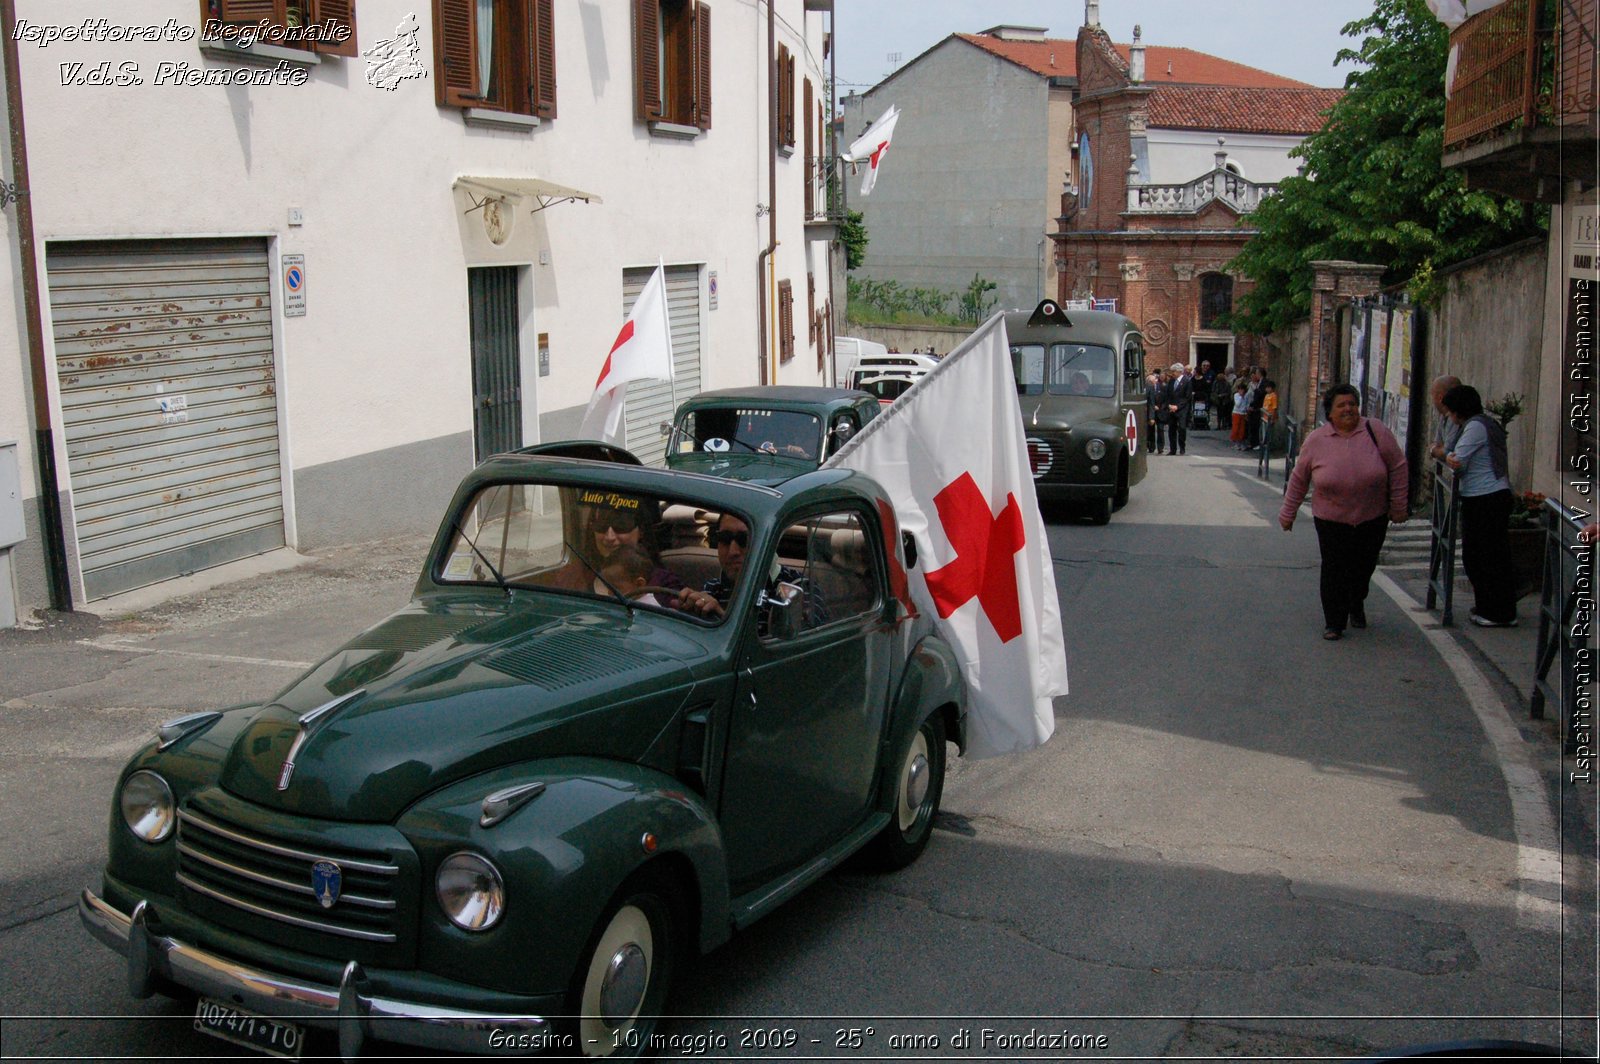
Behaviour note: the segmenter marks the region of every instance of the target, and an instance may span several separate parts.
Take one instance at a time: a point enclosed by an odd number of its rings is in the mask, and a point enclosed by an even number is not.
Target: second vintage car
[[[334,1030],[347,1057],[373,1039],[454,1051],[487,1052],[490,1031],[504,1034],[500,1049],[599,1056],[648,1054],[679,961],[720,944],[858,852],[889,869],[914,861],[928,841],[942,792],[947,741],[965,750],[967,694],[952,651],[905,594],[906,548],[883,489],[859,472],[812,470],[775,488],[630,464],[533,454],[492,457],[465,479],[446,512],[410,604],[340,647],[297,680],[259,702],[172,720],[125,766],[110,804],[109,859],[99,888],[82,893],[79,916],[94,936],[124,955],[130,992],[197,995],[196,1028],[272,1052],[298,1052],[309,1025]]]
[[[669,468],[774,485],[818,466],[878,414],[880,405],[875,395],[856,390],[798,386],[761,386],[702,392],[680,405],[671,424],[662,426],[668,437],[665,462]]]

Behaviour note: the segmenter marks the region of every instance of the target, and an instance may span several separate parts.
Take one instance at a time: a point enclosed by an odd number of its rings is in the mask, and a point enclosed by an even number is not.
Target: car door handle
[[[740,673],[741,679],[745,685],[749,700],[752,711],[757,708],[758,701],[754,688],[754,672],[749,668],[745,668]]]

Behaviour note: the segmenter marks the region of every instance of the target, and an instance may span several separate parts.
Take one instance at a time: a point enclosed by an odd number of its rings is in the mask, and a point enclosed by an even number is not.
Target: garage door
[[[676,404],[700,392],[700,269],[697,265],[666,267],[665,276],[672,341],[675,378],[674,382],[640,381],[628,384],[625,406],[626,448],[647,465],[663,465],[666,442],[659,429],[661,422],[670,421]],[[624,270],[624,315],[629,313],[655,268]]]
[[[93,599],[279,547],[284,539],[268,258],[264,241],[187,241],[51,242],[46,253],[50,302],[77,542],[86,595]]]

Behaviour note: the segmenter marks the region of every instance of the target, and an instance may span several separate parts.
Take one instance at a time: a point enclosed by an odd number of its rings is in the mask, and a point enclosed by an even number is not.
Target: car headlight
[[[441,864],[436,879],[436,892],[441,907],[449,919],[459,927],[469,931],[487,930],[497,923],[504,911],[504,887],[498,871],[484,857],[468,852],[460,852],[450,856]]]
[[[1091,460],[1097,461],[1101,459],[1105,456],[1107,449],[1106,443],[1101,439],[1095,438],[1088,441],[1085,448],[1087,456]]]
[[[172,793],[168,785],[159,775],[147,770],[140,770],[131,774],[124,782],[119,795],[120,812],[130,830],[143,841],[154,844],[164,841],[172,832],[175,821],[175,807]]]

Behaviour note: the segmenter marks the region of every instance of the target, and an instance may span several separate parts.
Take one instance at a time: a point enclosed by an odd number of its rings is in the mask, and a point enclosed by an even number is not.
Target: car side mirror
[[[852,438],[855,432],[854,426],[848,422],[841,422],[833,428],[832,433],[837,445],[842,445]]]
[[[670,437],[673,431],[673,427],[671,423],[666,421],[662,421],[659,426],[659,432],[662,437]]]

